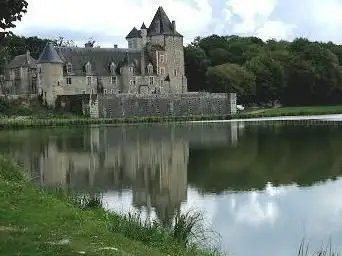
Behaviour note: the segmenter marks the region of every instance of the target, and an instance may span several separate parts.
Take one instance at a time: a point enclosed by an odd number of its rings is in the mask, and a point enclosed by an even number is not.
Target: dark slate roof
[[[113,61],[118,68],[117,70],[119,74],[119,67],[129,64],[134,63],[138,73],[140,72],[141,58],[141,50],[134,49],[112,48],[89,48],[67,47],[60,47],[55,49],[59,54],[66,64],[71,62],[73,74],[82,76],[85,75],[85,64],[89,61],[92,67],[92,71],[93,71],[95,75],[103,76],[110,75],[110,65]]]
[[[135,38],[141,38],[141,33],[139,29],[138,31],[136,27],[135,26],[126,37],[126,39]]]
[[[52,43],[47,43],[41,54],[39,58],[38,63],[63,63],[63,61],[58,54],[55,49]]]
[[[162,7],[160,6],[157,11],[148,29],[148,36],[159,35],[168,35],[183,36],[180,34],[176,31],[174,33],[172,26],[172,24],[170,20]],[[161,29],[158,29],[158,25],[159,27]]]
[[[35,68],[36,66],[37,60],[32,57],[29,54],[25,54],[21,55],[15,56],[13,60],[9,62],[6,66],[6,68],[11,68],[24,67],[28,67]]]
[[[141,29],[147,29],[147,28],[144,22],[143,23],[141,27]]]

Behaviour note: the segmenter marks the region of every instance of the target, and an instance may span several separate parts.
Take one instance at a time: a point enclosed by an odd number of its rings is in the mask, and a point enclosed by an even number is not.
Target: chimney
[[[175,34],[176,31],[176,24],[174,19],[172,22],[172,29]]]
[[[118,48],[118,45],[116,44],[114,44],[114,48]]]

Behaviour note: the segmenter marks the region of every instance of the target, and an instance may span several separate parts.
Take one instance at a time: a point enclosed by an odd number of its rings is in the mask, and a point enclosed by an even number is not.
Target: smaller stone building
[[[38,69],[37,60],[30,55],[30,51],[27,51],[25,54],[17,56],[11,61],[6,65],[5,76],[6,85],[5,86],[8,94],[18,95],[33,94],[37,94],[38,91],[39,81]]]

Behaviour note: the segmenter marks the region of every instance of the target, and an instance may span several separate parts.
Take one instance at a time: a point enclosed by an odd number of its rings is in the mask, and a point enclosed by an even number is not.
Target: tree
[[[236,64],[224,64],[213,67],[209,67],[207,74],[208,82],[210,86],[212,92],[236,93],[243,99],[249,97],[255,93],[255,78],[254,74],[248,71],[243,67]]]
[[[188,89],[191,91],[198,91],[208,89],[206,81],[206,74],[210,63],[204,50],[199,47],[193,46],[191,45],[184,48],[185,62],[185,71],[188,81]]]
[[[75,44],[73,40],[68,40],[61,36],[59,36],[58,39],[53,40],[53,42],[54,46],[61,47],[75,47]],[[95,41],[94,42],[95,44]]]
[[[16,21],[20,21],[24,13],[26,13],[28,4],[25,0],[1,0],[0,3],[0,28],[4,31],[7,29],[14,28],[17,26],[14,24]],[[0,32],[0,41],[5,38],[5,36],[10,32]]]
[[[264,103],[273,102],[280,99],[285,85],[285,74],[284,69],[280,62],[275,60],[269,56],[258,56],[249,61],[245,65],[246,69],[254,73],[256,80],[256,93],[255,98],[256,102],[260,103]]]
[[[224,64],[229,62],[230,60],[230,54],[226,49],[220,48],[215,48],[211,50],[209,50],[209,58],[212,65],[213,66]]]

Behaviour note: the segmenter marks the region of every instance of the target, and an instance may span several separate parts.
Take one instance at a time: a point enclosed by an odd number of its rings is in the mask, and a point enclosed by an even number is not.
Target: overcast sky
[[[148,27],[159,5],[163,6],[171,20],[176,20],[177,30],[184,35],[185,43],[191,42],[196,35],[204,36],[212,34],[227,35],[233,34],[242,35],[254,35],[266,40],[271,38],[291,40],[295,37],[306,37],[312,40],[342,42],[342,0],[98,0],[94,1],[86,0],[27,0],[29,4],[28,12],[24,17],[15,30],[16,33],[29,36],[35,35],[43,37],[54,38],[61,36],[73,40],[81,45],[91,37],[104,47],[118,44],[122,47],[126,47],[125,37],[134,25],[140,28],[143,20]]]

